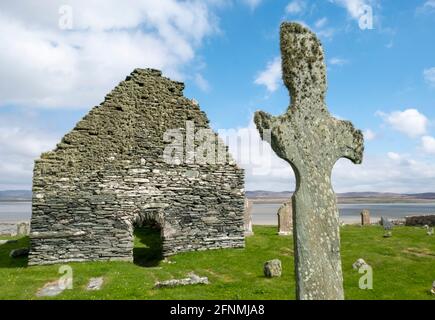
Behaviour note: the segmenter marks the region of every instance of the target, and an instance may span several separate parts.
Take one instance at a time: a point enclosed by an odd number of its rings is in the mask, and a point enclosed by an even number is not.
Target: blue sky
[[[36,4],[26,0],[18,3],[4,2],[0,4],[0,136],[0,189],[30,189],[33,161],[43,151],[51,149],[93,106],[98,105],[112,88],[136,67],[152,67],[162,69],[166,75],[186,83],[185,95],[198,101],[211,120],[214,129],[232,129],[229,135],[249,135],[253,145],[261,143],[251,121],[254,112],[259,109],[278,115],[286,109],[289,103],[288,93],[280,78],[279,27],[282,21],[297,21],[309,27],[318,34],[323,44],[328,68],[328,88],[327,103],[332,114],[337,117],[350,120],[366,134],[366,149],[364,164],[358,167],[345,160],[340,160],[332,173],[335,191],[426,192],[435,191],[435,42],[435,0],[398,1],[390,0],[255,0],[161,1],[139,0],[131,1],[128,7],[118,1],[73,1],[65,8],[68,1],[46,0]],[[229,144],[234,153],[249,154],[252,161],[239,161],[246,170],[246,189],[290,190],[294,189],[294,177],[288,165],[275,157],[266,144],[262,155],[244,146]],[[373,29],[360,29],[360,21],[368,5],[373,14]],[[58,23],[70,13],[72,18],[72,28],[62,28]],[[269,167],[260,174],[255,169],[259,166]]]

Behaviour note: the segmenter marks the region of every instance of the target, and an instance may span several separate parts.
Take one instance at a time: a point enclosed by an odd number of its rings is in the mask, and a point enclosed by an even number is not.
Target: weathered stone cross
[[[293,197],[294,233],[295,245],[295,265],[298,299],[344,299],[340,252],[339,217],[335,195],[331,185],[331,171],[338,158],[347,158],[358,164],[362,162],[363,150],[363,136],[361,131],[355,129],[350,122],[337,120],[330,115],[324,100],[327,88],[325,63],[321,44],[314,33],[296,23],[283,23],[281,27],[281,45],[283,80],[291,94],[291,105],[285,114],[275,117],[260,111],[255,114],[255,123],[263,138],[264,130],[271,129],[271,146],[278,156],[287,161],[292,167],[296,176],[296,191]]]

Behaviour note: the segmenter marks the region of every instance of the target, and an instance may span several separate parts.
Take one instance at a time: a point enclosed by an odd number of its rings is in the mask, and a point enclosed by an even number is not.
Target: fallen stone
[[[357,260],[352,266],[353,269],[358,270],[362,267],[364,266],[368,266],[368,264],[361,258]]]
[[[29,253],[29,249],[27,248],[21,248],[17,249],[11,250],[10,255],[11,258],[15,258],[27,256]]]
[[[189,278],[179,279],[174,279],[155,283],[155,288],[175,287],[178,286],[194,285],[201,284],[209,284],[208,278],[206,277],[201,277],[193,273],[188,273]]]
[[[58,280],[53,282],[50,282],[45,285],[44,286],[43,288],[39,289],[36,295],[38,297],[53,297],[58,295],[62,293],[65,289],[65,287],[60,285]]]
[[[18,240],[0,240],[0,245],[9,244],[13,244],[18,243]]]
[[[88,291],[95,291],[100,290],[104,282],[104,278],[102,277],[98,277],[96,278],[91,278],[89,281],[88,285],[86,289]]]
[[[274,277],[281,277],[282,271],[282,265],[280,260],[279,259],[275,259],[269,261],[264,264],[264,273],[265,277],[271,278]]]

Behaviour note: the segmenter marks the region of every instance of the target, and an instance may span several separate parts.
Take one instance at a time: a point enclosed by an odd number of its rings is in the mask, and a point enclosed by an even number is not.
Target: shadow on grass
[[[135,239],[134,242],[135,246],[133,251],[134,261],[135,264],[144,267],[154,267],[159,265],[159,262],[163,260],[163,251],[162,246],[161,231],[159,227],[153,226],[135,227],[134,234]]]
[[[28,266],[28,258],[26,255],[25,257],[11,258],[9,255],[12,250],[22,248],[27,248],[29,245],[29,241],[28,237],[24,237],[16,240],[17,242],[6,244],[0,245],[0,268],[23,268]]]

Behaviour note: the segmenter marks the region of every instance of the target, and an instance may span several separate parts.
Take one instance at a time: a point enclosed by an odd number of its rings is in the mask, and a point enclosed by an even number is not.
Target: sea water
[[[391,219],[402,218],[409,215],[414,215],[435,214],[435,203],[401,203],[387,204],[360,203],[356,204],[339,204],[340,218],[345,222],[356,222],[360,221],[360,212],[365,209],[370,210],[372,221],[375,221],[383,216],[387,217]],[[6,222],[29,221],[31,217],[31,202],[0,202],[0,222]],[[260,225],[277,225],[277,212],[281,204],[277,203],[254,203],[252,212],[253,218],[253,224]]]

